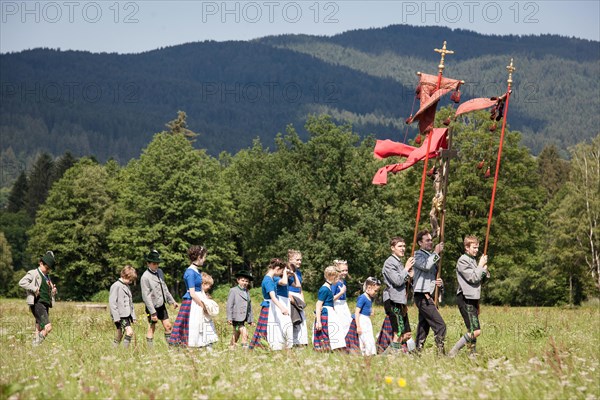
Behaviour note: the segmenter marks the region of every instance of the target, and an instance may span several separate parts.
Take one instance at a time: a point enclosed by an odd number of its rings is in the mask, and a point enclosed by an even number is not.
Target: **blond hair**
[[[336,267],[334,266],[329,266],[325,268],[324,272],[324,276],[325,280],[334,280],[329,278],[334,278],[338,276],[339,274]]]
[[[293,249],[288,249],[287,254],[288,261],[293,255],[302,255],[301,251]]]
[[[120,273],[120,277],[123,279],[127,279],[131,281],[132,282],[136,280],[137,278],[137,273],[136,271],[131,265],[127,264],[122,269]]]
[[[201,273],[202,279],[202,284],[210,285],[212,287],[214,283],[212,276],[204,272]]]
[[[472,235],[467,235],[464,240],[464,247],[467,248],[471,246],[473,244],[479,244],[479,240],[476,236]]]

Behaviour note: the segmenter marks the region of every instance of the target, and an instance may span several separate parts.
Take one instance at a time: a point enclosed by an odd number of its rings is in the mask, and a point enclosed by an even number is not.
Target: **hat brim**
[[[253,279],[255,278],[251,275],[243,273],[238,273],[234,275],[236,279],[239,278],[243,277],[249,279],[251,281],[255,280]]]
[[[161,263],[163,262],[163,260],[159,258],[158,259],[154,259],[146,258],[146,262]]]

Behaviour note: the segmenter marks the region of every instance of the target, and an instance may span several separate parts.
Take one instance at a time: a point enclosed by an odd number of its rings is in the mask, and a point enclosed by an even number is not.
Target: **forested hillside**
[[[446,40],[455,54],[447,57],[445,75],[466,80],[462,98],[499,95],[505,88],[507,62],[514,56],[517,69],[509,121],[511,128],[521,131],[523,143],[536,154],[547,144],[555,142],[563,155],[567,154],[566,148],[598,133],[600,57],[598,42],[553,36],[485,36],[468,31],[429,27],[390,26],[386,28],[351,31],[331,37],[286,35],[247,42],[207,42],[186,44],[139,54],[100,54],[42,49],[0,55],[0,146],[1,186],[11,185],[21,171],[32,165],[38,152],[46,151],[56,156],[68,151],[77,156],[92,155],[102,162],[112,157],[122,164],[139,155],[140,151],[178,110],[186,110],[190,128],[199,134],[194,145],[216,155],[223,151],[233,153],[250,146],[254,138],[260,137],[265,146],[273,146],[275,135],[291,123],[302,128],[308,114],[326,112],[344,122],[351,122],[359,135],[399,139],[404,138],[404,122],[413,105],[417,69],[434,74],[440,57],[432,51]],[[307,139],[307,132],[299,127],[299,136]],[[412,127],[408,137],[415,136]]]

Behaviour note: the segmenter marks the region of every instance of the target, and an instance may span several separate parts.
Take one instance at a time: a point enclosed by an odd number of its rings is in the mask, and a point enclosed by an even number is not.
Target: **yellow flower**
[[[403,378],[399,378],[397,382],[399,387],[401,387],[401,388],[405,387],[407,383],[405,379]]]
[[[393,382],[393,378],[390,376],[385,376],[385,381],[387,384],[391,384]]]

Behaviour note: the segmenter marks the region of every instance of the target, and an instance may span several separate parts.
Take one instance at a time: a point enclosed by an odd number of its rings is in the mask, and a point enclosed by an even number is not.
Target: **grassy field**
[[[217,329],[220,333],[220,341],[212,352],[168,349],[159,326],[153,350],[145,347],[146,322],[141,318],[135,326],[136,340],[129,349],[112,348],[113,326],[107,310],[86,310],[73,303],[58,303],[51,311],[54,332],[39,348],[31,346],[33,321],[24,300],[0,300],[0,399],[104,398],[195,399],[221,398],[342,399],[452,398],[489,399],[600,399],[600,309],[598,305],[578,308],[534,308],[482,307],[482,336],[478,342],[479,357],[469,359],[464,351],[455,359],[436,357],[431,334],[422,356],[377,356],[370,358],[340,354],[317,354],[310,348],[281,352],[229,350],[230,332],[223,313],[217,317]],[[451,347],[465,329],[456,307],[442,307],[441,312],[448,326],[447,349]],[[377,333],[384,317],[383,308],[377,307],[372,322]],[[414,305],[410,310],[410,320],[415,332],[417,317]],[[143,316],[143,305],[136,304],[136,312]],[[173,321],[177,312],[170,309]],[[258,313],[258,302],[253,310]]]

